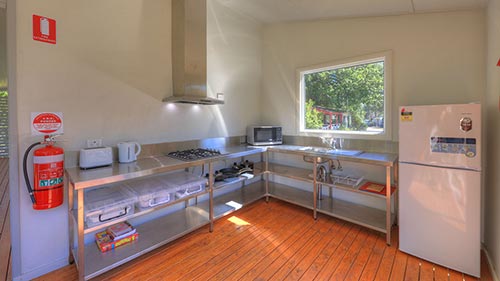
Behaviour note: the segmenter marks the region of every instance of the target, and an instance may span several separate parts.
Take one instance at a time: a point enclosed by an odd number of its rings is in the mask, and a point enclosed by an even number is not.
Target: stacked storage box
[[[176,198],[182,198],[205,190],[207,182],[207,179],[202,177],[196,176],[192,174],[185,172],[179,172],[166,175],[164,179],[164,182],[171,187],[176,189]]]
[[[116,219],[125,217],[134,214],[134,204],[140,210],[146,209],[173,201],[177,198],[181,198],[206,190],[207,179],[202,177],[196,176],[186,172],[178,172],[162,176],[152,177],[137,180],[124,184],[102,187],[85,192],[85,207],[84,214],[87,227],[92,227]]]
[[[153,177],[137,180],[129,183],[129,186],[137,196],[138,199],[136,205],[140,209],[145,209],[149,208],[170,202],[175,200],[175,196],[176,188],[168,185],[165,181],[163,177],[157,177]]]
[[[84,216],[87,227],[92,227],[116,219],[125,217],[134,214],[134,204],[137,200],[136,195],[130,190],[128,186],[122,184],[120,185],[116,185],[94,189],[85,192],[85,201]]]

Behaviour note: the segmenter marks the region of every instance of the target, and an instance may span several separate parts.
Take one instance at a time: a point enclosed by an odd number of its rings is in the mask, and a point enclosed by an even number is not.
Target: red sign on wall
[[[45,17],[36,15],[33,15],[33,39],[35,40],[52,44],[56,44],[56,20]]]
[[[32,112],[31,115],[32,132],[32,136],[40,135],[53,134],[63,134],[63,127],[62,112]]]

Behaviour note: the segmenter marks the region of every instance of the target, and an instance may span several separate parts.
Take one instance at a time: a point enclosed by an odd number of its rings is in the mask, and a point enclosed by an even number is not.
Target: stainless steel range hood
[[[172,0],[172,51],[173,95],[162,100],[168,102],[198,104],[210,105],[215,104],[224,104],[224,100],[220,100],[208,96],[207,91],[207,5],[206,0]]]

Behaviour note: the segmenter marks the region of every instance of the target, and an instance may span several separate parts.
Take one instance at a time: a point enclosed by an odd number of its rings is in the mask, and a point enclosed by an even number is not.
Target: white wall
[[[260,59],[254,59],[259,56],[260,42],[260,27],[252,21],[237,17],[217,3],[209,4],[209,88],[212,93],[224,92],[226,104],[221,106],[167,105],[160,100],[172,93],[171,73],[170,0],[123,1],[119,0],[98,1],[56,0],[41,1],[28,0],[17,2],[16,25],[17,45],[16,49],[17,81],[13,93],[17,99],[14,117],[17,121],[17,144],[20,149],[19,160],[28,145],[40,139],[30,136],[30,113],[41,111],[61,111],[64,115],[64,137],[60,145],[67,150],[77,150],[83,147],[87,138],[104,138],[104,145],[113,145],[122,140],[136,140],[143,144],[215,137],[243,135],[247,124],[256,122],[260,118],[257,110],[248,110],[258,108],[259,100]],[[46,211],[33,211],[22,177],[16,174],[20,184],[10,187],[17,190],[11,201],[15,215],[13,221],[19,228],[20,237],[14,237],[15,255],[20,257],[20,264],[15,264],[14,277],[19,280],[26,280],[55,269],[66,264],[68,255],[67,205]],[[32,40],[32,14],[49,17],[57,20],[57,45],[52,45]]]
[[[86,138],[103,137],[105,144],[112,145],[122,140],[133,139],[143,143],[152,143],[211,137],[242,135],[247,122],[258,120],[258,113],[244,109],[257,104],[260,69],[259,62],[254,59],[260,46],[258,28],[251,21],[233,18],[220,4],[210,4],[210,21],[218,26],[209,25],[209,88],[212,93],[225,92],[226,106],[195,107],[187,105],[168,106],[159,101],[172,93],[170,42],[170,1],[135,1],[128,3],[119,0],[90,2],[53,0],[48,2],[24,1],[19,6],[19,34],[24,34],[19,40],[22,53],[19,57],[19,79],[30,83],[21,83],[19,99],[19,124],[29,124],[29,114],[32,110],[43,111],[60,111],[64,112],[65,146],[73,151],[84,145]],[[31,40],[31,14],[40,14],[57,20],[58,43],[54,46]],[[20,134],[29,135],[28,125]]]
[[[425,14],[384,17],[378,17],[269,25],[265,27],[263,37],[264,42],[263,57],[263,116],[265,123],[283,125],[285,134],[297,134],[298,128],[296,105],[298,98],[295,81],[297,68],[388,50],[393,50],[392,107],[392,139],[397,140],[398,133],[397,126],[398,122],[397,113],[399,105],[419,104],[464,103],[481,100],[485,90],[485,69],[484,65],[485,49],[485,35],[484,14],[480,11],[466,11],[462,12]]]
[[[208,28],[207,32],[208,72],[208,91],[211,96],[216,97],[216,93],[224,93],[225,105],[220,107],[220,111],[214,111],[216,123],[203,118],[201,124],[201,132],[195,139],[211,137],[246,135],[246,126],[260,122],[260,112],[261,48],[261,25],[252,19],[231,10],[223,5],[225,0],[208,1]]]
[[[488,144],[487,149],[486,189],[485,224],[485,245],[493,264],[498,275],[500,268],[500,186],[500,116],[500,67],[495,66],[500,58],[500,0],[490,0],[488,5],[487,26],[487,49],[488,51],[486,63],[487,75],[487,126],[486,131]]]

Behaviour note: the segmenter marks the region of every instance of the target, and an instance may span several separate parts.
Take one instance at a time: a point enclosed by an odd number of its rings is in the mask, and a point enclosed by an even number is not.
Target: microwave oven
[[[278,126],[249,126],[247,129],[247,143],[253,145],[271,145],[282,144],[282,127]]]

